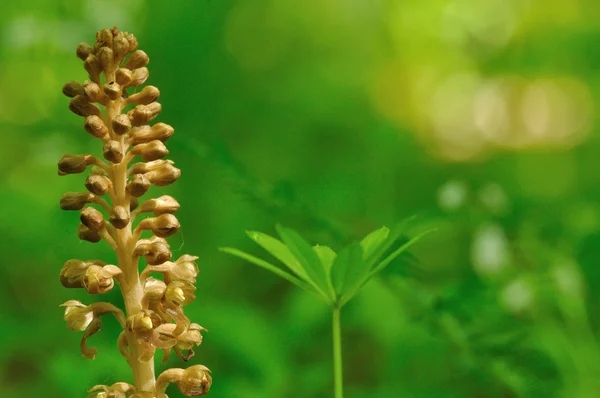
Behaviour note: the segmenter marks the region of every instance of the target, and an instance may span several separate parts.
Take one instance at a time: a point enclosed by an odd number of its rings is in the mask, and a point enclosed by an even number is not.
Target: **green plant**
[[[164,364],[172,348],[185,361],[194,355],[193,346],[201,344],[203,328],[186,317],[182,308],[195,299],[194,286],[198,272],[194,256],[184,255],[172,263],[170,247],[165,239],[178,231],[181,226],[174,214],[181,206],[173,197],[166,195],[139,203],[137,199],[146,193],[152,184],[161,187],[176,182],[181,173],[170,160],[162,160],[169,152],[163,143],[173,135],[173,128],[163,123],[149,124],[163,108],[156,100],[160,93],[156,87],[149,86],[137,91],[150,75],[146,66],[149,60],[145,52],[137,49],[137,39],[132,35],[114,28],[98,31],[94,47],[82,42],[77,48],[77,56],[83,61],[90,80],[81,84],[72,80],[64,86],[63,93],[72,99],[68,107],[72,112],[85,118],[84,130],[103,142],[103,160],[91,155],[64,155],[58,163],[59,175],[83,173],[89,165],[93,168],[85,183],[88,192],[68,192],[60,200],[61,209],[81,211],[78,233],[80,239],[96,243],[103,240],[114,250],[118,266],[98,260],[68,260],[60,273],[61,284],[69,288],[85,288],[89,294],[104,294],[119,284],[124,299],[125,312],[109,303],[94,303],[89,306],[75,300],[66,301],[64,317],[70,330],[85,332],[81,344],[82,355],[93,360],[98,350],[87,346],[87,339],[101,329],[101,315],[115,314],[123,330],[118,340],[118,347],[132,369],[134,384],[123,383],[95,386],[90,391],[94,397],[166,398],[165,391],[169,383],[176,383],[185,396],[204,396],[209,390],[212,380],[208,369],[200,364],[185,369],[168,369],[155,379],[154,360],[156,349],[164,350]],[[138,261],[143,256],[148,266],[140,273]],[[140,239],[146,230],[154,234],[150,239]],[[108,221],[100,210],[86,205],[98,205],[106,214]],[[138,155],[142,162],[129,165]],[[139,220],[142,216],[149,213],[155,216]],[[149,274],[158,274],[160,278],[152,278]]]
[[[241,258],[270,271],[305,290],[330,306],[332,311],[332,332],[335,398],[343,398],[342,346],[340,317],[342,307],[350,301],[368,281],[389,265],[392,261],[405,252],[411,246],[431,231],[422,232],[411,239],[400,242],[407,225],[407,221],[392,230],[386,227],[373,231],[359,242],[350,244],[337,253],[327,246],[312,246],[294,230],[278,225],[276,228],[281,240],[260,232],[252,231],[246,232],[250,238],[286,266],[287,270],[277,267],[269,262],[234,248],[220,248],[225,252]]]

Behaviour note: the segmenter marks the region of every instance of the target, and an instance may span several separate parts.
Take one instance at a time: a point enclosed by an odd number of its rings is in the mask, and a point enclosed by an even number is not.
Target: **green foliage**
[[[352,243],[337,253],[327,246],[316,245],[312,247],[295,231],[277,224],[276,229],[282,241],[262,233],[253,231],[247,232],[248,236],[274,257],[286,265],[293,275],[263,260],[233,248],[221,248],[222,251],[249,261],[278,275],[304,289],[329,305],[332,311],[332,320],[334,376],[334,398],[343,398],[343,376],[340,310],[347,302],[351,300],[368,281],[384,269],[395,259],[402,254],[411,246],[431,231],[423,232],[394,248],[411,217],[391,232],[386,226],[370,233],[359,243]],[[391,249],[391,253],[385,257],[383,256]]]
[[[347,398],[431,397],[458,398],[596,397],[598,353],[594,341],[600,337],[600,131],[598,127],[600,31],[598,1],[324,1],[288,2],[259,0],[185,1],[46,0],[28,2],[0,1],[0,125],[3,141],[0,151],[1,321],[0,396],[10,398],[35,396],[81,397],[89,386],[127,379],[130,373],[113,344],[119,333],[116,323],[107,322],[90,343],[101,348],[97,364],[86,363],[60,317],[59,304],[71,298],[56,279],[60,269],[76,248],[82,259],[111,259],[109,250],[79,242],[74,234],[75,215],[61,213],[56,199],[77,182],[56,178],[56,160],[65,151],[102,155],[83,133],[80,120],[66,111],[67,102],[60,92],[64,81],[87,79],[72,50],[99,28],[115,25],[135,33],[151,59],[150,83],[160,88],[164,112],[157,120],[172,122],[176,132],[168,142],[172,158],[184,172],[180,183],[163,192],[180,200],[182,229],[171,241],[174,254],[198,253],[201,271],[195,304],[188,309],[190,319],[202,319],[209,332],[193,360],[211,365],[215,381],[211,398],[323,398],[331,395],[330,362],[321,359],[330,348],[328,309],[321,301],[280,277],[215,250],[227,244],[264,261],[242,229],[266,231],[277,222],[294,227],[308,242],[321,242],[340,254],[345,243],[405,214],[419,214],[425,224],[439,229],[393,261],[343,308],[344,334],[353,346],[345,352],[346,394]],[[532,293],[535,313],[509,313],[502,300],[504,289],[513,279],[524,280]],[[558,291],[550,270],[559,258],[572,262],[583,278],[579,297]],[[265,261],[319,294],[314,287],[277,259]],[[319,258],[327,264],[332,253],[320,250]],[[188,366],[172,356],[169,367]],[[167,392],[170,398],[182,396],[177,390]],[[393,248],[409,240],[400,237]]]
[[[407,241],[399,243],[407,223],[411,218],[390,231],[386,226],[371,232],[358,243],[352,243],[336,253],[330,247],[318,245],[312,246],[294,230],[278,225],[276,228],[281,240],[260,232],[248,231],[247,235],[270,254],[288,268],[288,271],[259,258],[234,248],[225,247],[220,250],[248,261],[260,267],[268,270],[312,294],[333,307],[340,308],[353,298],[367,282],[384,269],[432,230],[422,232]]]

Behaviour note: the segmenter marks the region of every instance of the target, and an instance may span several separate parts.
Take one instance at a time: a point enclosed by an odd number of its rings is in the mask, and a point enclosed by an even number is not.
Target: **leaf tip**
[[[279,223],[278,222],[275,226],[275,228],[278,234],[281,238],[283,238],[283,234],[284,236],[288,231],[288,229],[286,227]]]

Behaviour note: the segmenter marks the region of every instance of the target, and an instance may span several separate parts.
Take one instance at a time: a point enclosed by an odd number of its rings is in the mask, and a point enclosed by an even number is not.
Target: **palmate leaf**
[[[332,284],[339,299],[343,297],[355,289],[358,284],[369,271],[363,258],[363,248],[361,244],[354,243],[343,249],[337,256],[331,269],[331,276]]]
[[[317,290],[332,301],[335,299],[332,290],[329,285],[325,268],[317,254],[313,249],[296,231],[277,225],[276,229],[282,240],[286,245],[305,270],[308,277],[307,281],[311,283]]]
[[[398,227],[384,240],[383,236],[386,231],[382,228],[368,235],[369,239],[368,246],[372,252],[371,257],[365,258],[363,272],[356,283],[345,287],[342,295],[339,299],[340,305],[344,305],[358,293],[362,287],[378,273],[385,269],[394,259],[406,252],[408,248],[434,230],[427,230],[408,240],[381,261],[381,258],[399,238],[403,230],[405,230],[406,221]]]
[[[286,266],[291,273],[257,257],[233,248],[221,248],[222,251],[246,260],[258,266],[268,270],[315,295],[329,304],[339,308],[349,301],[371,278],[384,269],[395,259],[406,254],[407,249],[431,231],[427,231],[403,242],[382,260],[381,259],[399,239],[410,219],[392,230],[384,227],[370,233],[359,243],[353,243],[337,254],[330,247],[318,245],[312,247],[294,230],[277,225],[276,229],[281,238],[281,241],[266,234],[254,231],[246,232],[250,238]]]

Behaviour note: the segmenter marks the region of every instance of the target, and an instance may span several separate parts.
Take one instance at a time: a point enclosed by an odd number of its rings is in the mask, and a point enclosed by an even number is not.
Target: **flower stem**
[[[342,347],[340,323],[340,308],[336,306],[333,309],[332,325],[333,337],[333,351],[334,373],[335,398],[343,398],[343,382],[342,359]]]
[[[137,261],[132,260],[135,242],[132,238],[131,220],[126,227],[116,231],[116,246],[115,250],[120,268],[123,272],[123,281],[121,288],[126,309],[126,316],[133,316],[142,310],[143,289],[140,282]],[[134,378],[134,384],[138,392],[153,392],[155,387],[155,380],[154,359],[144,362],[139,360],[143,350],[140,344],[132,333],[126,331],[126,336],[129,348],[129,355],[128,362],[132,370]],[[130,198],[126,195],[127,173],[127,162],[123,161],[118,164],[112,166],[112,174],[114,187],[113,196],[114,205],[119,205],[130,209]],[[107,124],[111,127],[112,120],[122,112],[122,102],[118,100],[110,102],[107,108]],[[120,142],[123,147],[123,153],[127,150],[124,137],[120,137]]]

